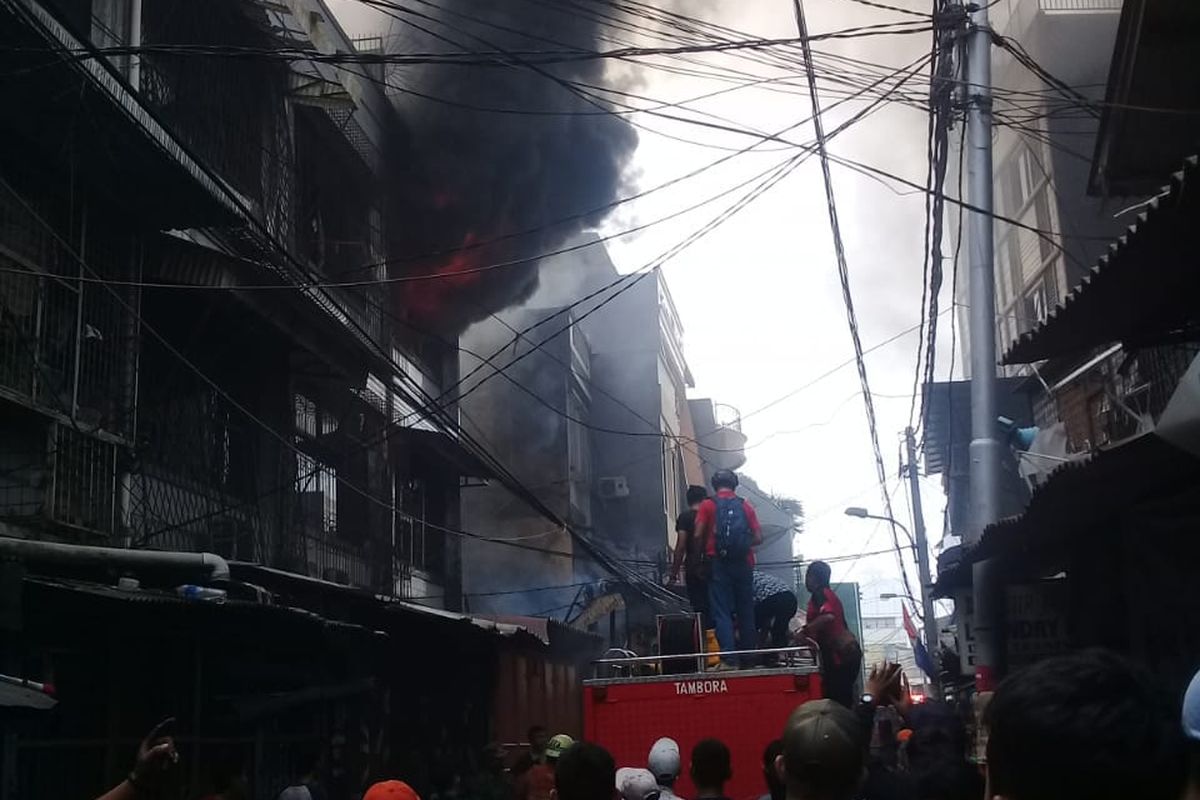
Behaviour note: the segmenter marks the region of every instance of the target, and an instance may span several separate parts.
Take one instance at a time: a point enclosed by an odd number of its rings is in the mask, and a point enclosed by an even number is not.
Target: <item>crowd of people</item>
[[[805,587],[810,594],[800,638],[817,642],[821,651],[823,697],[796,707],[777,739],[763,743],[763,800],[1200,800],[1200,672],[1196,673],[1181,705],[1165,700],[1149,675],[1120,656],[1104,650],[1087,650],[1045,660],[1008,677],[989,700],[977,725],[986,732],[985,759],[969,759],[967,727],[959,714],[938,699],[914,705],[899,665],[884,664],[872,669],[863,696],[853,697],[862,657],[860,645],[848,628],[841,602],[830,586],[830,566],[820,561],[808,565]],[[737,475],[721,470],[713,478],[714,498],[699,486],[688,490],[690,510],[678,520],[680,535],[670,580],[683,571],[688,595],[721,652],[720,670],[762,665],[761,659],[733,654],[765,645],[784,648],[799,606],[795,593],[783,582],[754,569],[753,547],[763,539],[753,507],[736,494]],[[478,774],[432,800],[684,800],[677,792],[684,756],[677,741],[664,737],[654,742],[643,762],[618,768],[611,754],[598,743],[580,741],[536,726],[528,732],[528,750],[512,761],[504,747],[492,744],[483,753]],[[145,737],[128,777],[98,800],[141,800],[158,796],[179,760],[167,720]],[[730,748],[717,738],[704,738],[690,749],[687,772],[693,790],[688,800],[731,800],[725,792],[734,769]],[[326,800],[314,759],[301,761],[298,779],[279,793],[275,800]],[[367,787],[360,800],[422,800],[409,784],[392,777]],[[233,793],[203,800],[241,800]]]
[[[990,698],[975,726],[985,733],[984,758],[970,757],[965,719],[941,700],[913,704],[899,666],[885,663],[872,670],[862,696],[853,696],[863,652],[848,627],[826,563],[812,562],[806,573],[807,604],[801,638],[817,642],[821,651],[823,697],[796,707],[776,740],[762,743],[763,800],[1200,800],[1200,671],[1181,702],[1171,702],[1143,670],[1110,651],[1086,650],[1042,661],[1008,677]],[[753,545],[762,539],[753,507],[736,495],[737,475],[724,470],[713,477],[714,498],[698,486],[689,491],[690,515],[682,516],[672,581],[683,571],[689,597],[719,645],[723,669],[762,665],[761,658],[739,658],[734,651],[785,645],[799,604],[788,585],[754,569]],[[535,727],[528,732],[529,749],[513,761],[504,747],[492,744],[483,752],[478,773],[427,800],[677,800],[685,758],[677,741],[659,737],[641,763],[619,767],[603,746]],[[179,760],[166,721],[145,737],[129,776],[99,800],[149,800],[161,796]],[[715,738],[705,738],[690,748],[686,772],[691,785],[687,800],[724,800],[734,767],[729,746]],[[298,779],[275,796],[275,800],[326,800],[315,759],[300,761]],[[366,788],[360,800],[422,800],[409,784],[391,776]],[[244,800],[233,790],[202,800]]]
[[[1007,678],[991,698],[981,721],[987,732],[985,768],[968,760],[967,734],[959,716],[937,701],[914,705],[905,694],[899,667],[885,664],[872,670],[864,696],[851,708],[827,698],[808,701],[794,710],[777,739],[765,744],[762,764],[763,800],[1171,800],[1200,800],[1200,671],[1196,675],[1180,704],[1167,701],[1148,674],[1110,651],[1088,650],[1042,661]],[[611,754],[600,745],[531,729],[529,751],[509,766],[503,748],[493,745],[486,750],[482,773],[462,790],[468,800],[681,800],[677,792],[684,756],[675,740],[661,737],[650,749],[644,763],[618,768]],[[145,737],[128,777],[99,800],[148,800],[160,796],[179,760],[166,722]],[[729,748],[720,740],[708,737],[691,747],[687,769],[694,792],[689,800],[730,800],[725,792],[734,770]],[[367,788],[361,800],[421,800],[403,780],[390,777]],[[285,789],[279,800],[325,800],[315,776],[312,781]],[[881,709],[887,709],[901,727],[881,732]]]

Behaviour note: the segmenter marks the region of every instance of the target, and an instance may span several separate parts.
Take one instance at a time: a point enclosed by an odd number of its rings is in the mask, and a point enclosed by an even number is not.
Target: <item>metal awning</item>
[[[499,624],[514,625],[535,637],[549,648],[565,653],[583,654],[593,656],[598,655],[603,641],[598,635],[551,618],[520,615],[483,615],[483,618],[492,620]]]
[[[269,630],[281,636],[306,631],[310,634],[321,630],[359,636],[369,639],[387,638],[385,633],[364,626],[330,618],[302,608],[228,598],[219,603],[185,599],[170,591],[145,586],[130,590],[84,580],[44,575],[27,575],[24,579],[28,603],[32,606],[52,600],[85,604],[92,613],[103,616],[119,605],[135,613],[185,616],[190,625],[209,624],[225,628],[236,622],[243,623],[248,629]]]
[[[411,467],[417,472],[429,472],[487,479],[496,478],[495,472],[465,447],[456,437],[444,432],[413,427],[396,427],[388,433],[390,442],[408,451]]]
[[[972,564],[986,559],[1003,558],[1031,567],[1040,564],[1049,573],[1062,568],[1069,548],[1085,542],[1093,546],[1104,546],[1095,535],[1114,523],[1126,509],[1157,497],[1173,495],[1200,482],[1200,460],[1151,432],[1097,453],[1086,461],[1068,463],[1057,469],[1035,490],[1024,512],[987,527],[977,546],[965,551],[956,565],[940,572],[934,589],[937,596],[948,596],[955,586],[970,585]]]
[[[1195,41],[1200,32],[1200,4],[1192,0],[1125,0],[1111,59],[1104,106],[1089,179],[1089,194],[1104,196],[1144,196],[1154,192],[1164,176],[1177,167],[1178,161],[1194,149],[1200,130],[1200,71],[1195,69]]]
[[[1005,364],[1031,363],[1054,357],[1080,353],[1117,341],[1131,348],[1200,338],[1200,310],[1195,301],[1200,295],[1200,272],[1195,263],[1200,247],[1200,190],[1197,157],[1191,156],[1172,177],[1169,185],[1138,215],[1138,219],[1043,322],[1018,338],[1002,358]]]
[[[419,604],[402,598],[374,593],[368,589],[333,582],[253,563],[230,561],[233,578],[264,586],[279,594],[299,598],[307,604],[336,598],[346,602],[339,608],[339,615],[383,624],[388,620],[398,621],[400,617],[419,619],[434,624],[449,623],[473,635],[517,639],[543,647],[549,643],[527,626],[518,622],[470,615]],[[321,606],[334,606],[329,602],[321,602]]]

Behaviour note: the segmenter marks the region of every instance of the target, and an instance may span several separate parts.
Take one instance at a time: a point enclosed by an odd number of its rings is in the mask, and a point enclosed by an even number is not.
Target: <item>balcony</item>
[[[1020,42],[1039,64],[1066,83],[1074,86],[1104,84],[1123,0],[999,0],[991,6],[990,21],[995,32]],[[998,48],[993,57],[996,84],[1012,88],[1028,82],[1033,77]]]
[[[700,456],[705,465],[706,472],[722,469],[738,469],[746,462],[744,450],[747,438],[741,429],[741,415],[737,408],[705,399],[689,401]]]

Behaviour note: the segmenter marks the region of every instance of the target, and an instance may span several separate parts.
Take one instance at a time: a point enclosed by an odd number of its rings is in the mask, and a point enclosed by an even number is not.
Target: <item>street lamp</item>
[[[882,600],[907,599],[914,603],[918,602],[908,594],[898,593],[880,593],[879,598]]]
[[[930,589],[931,581],[923,520],[918,516],[916,520],[917,536],[914,538],[906,526],[893,518],[870,513],[867,509],[860,507],[849,507],[845,509],[846,516],[884,521],[894,525],[904,531],[912,546],[918,567],[921,589],[919,602],[910,596],[892,593],[880,594],[881,599],[895,599],[903,597],[920,606],[925,620],[924,629],[925,646],[931,659],[936,659],[939,647],[936,619]],[[939,684],[937,675],[930,675],[936,689]],[[935,661],[934,668],[936,673],[937,666]]]
[[[858,507],[847,507],[844,512],[847,516],[864,519],[871,519],[890,523],[901,529],[904,533],[914,551],[914,555],[918,555],[917,547],[911,532],[907,527],[898,520],[887,516],[872,514],[866,508]]]

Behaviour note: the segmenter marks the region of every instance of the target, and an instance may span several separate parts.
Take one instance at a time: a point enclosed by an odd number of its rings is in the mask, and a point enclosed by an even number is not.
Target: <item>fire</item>
[[[419,273],[429,277],[403,284],[402,303],[410,316],[425,323],[437,323],[447,310],[463,301],[463,297],[480,279],[484,273],[479,271],[481,248],[475,247],[480,238],[472,231],[467,233],[458,249],[446,256],[443,262]]]

